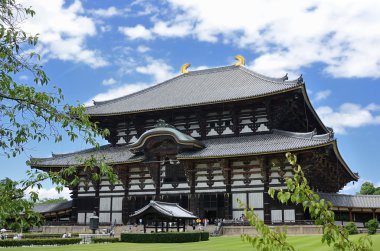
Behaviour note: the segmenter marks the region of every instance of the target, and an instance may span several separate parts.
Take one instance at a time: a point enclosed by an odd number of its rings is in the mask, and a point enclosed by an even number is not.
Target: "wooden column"
[[[352,208],[347,209],[349,210],[349,221],[352,222],[353,221],[352,212]]]
[[[198,198],[196,194],[195,195],[196,179],[196,171],[195,164],[189,161],[185,161],[184,164],[185,172],[188,183],[189,187],[190,186],[189,203],[189,211],[196,215],[199,213],[198,206]]]
[[[224,181],[226,188],[226,190],[224,194],[224,218],[227,219],[232,219],[232,180],[231,182],[232,176],[232,172],[231,168],[230,163],[227,159],[223,159],[221,162],[222,172],[224,177]]]
[[[78,186],[74,186],[76,187],[73,187],[72,192],[71,199],[72,197],[72,210],[70,220],[72,222],[77,223],[78,214],[78,210],[77,206],[78,202]]]
[[[269,167],[267,162],[267,158],[266,156],[262,156],[259,160],[261,170],[262,180],[264,187],[263,199],[264,213],[264,222],[268,224],[272,223],[271,222],[271,207],[270,209],[271,199],[269,195],[268,196],[269,184]]]
[[[378,218],[376,216],[376,212],[375,214],[376,210],[377,209],[372,209],[373,216],[373,220],[374,219]]]
[[[128,199],[130,184],[130,172],[129,174],[130,167],[128,166],[121,166],[117,168],[118,172],[119,178],[121,180],[124,190],[124,196],[122,202],[122,218],[123,224],[128,224],[129,220],[129,216],[131,213],[129,203],[130,202]]]

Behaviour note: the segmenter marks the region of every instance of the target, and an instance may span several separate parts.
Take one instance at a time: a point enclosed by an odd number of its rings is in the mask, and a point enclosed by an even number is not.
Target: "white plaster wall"
[[[236,193],[232,194],[232,203],[233,209],[237,209],[240,208],[239,204],[237,200],[239,199],[243,204],[246,204],[247,202],[246,197],[246,193]]]
[[[109,223],[110,221],[110,213],[99,213],[99,222],[102,223]]]
[[[123,197],[112,197],[112,211],[121,211],[122,209],[122,203]]]
[[[107,198],[100,198],[100,202],[99,209],[101,211],[109,211],[110,209],[111,202],[111,198],[109,197]]]
[[[248,198],[249,196],[249,207],[252,208],[263,208],[263,193],[249,193]]]
[[[116,219],[116,224],[120,224],[124,223],[122,221],[122,213],[112,213],[112,218],[111,223],[114,223]]]

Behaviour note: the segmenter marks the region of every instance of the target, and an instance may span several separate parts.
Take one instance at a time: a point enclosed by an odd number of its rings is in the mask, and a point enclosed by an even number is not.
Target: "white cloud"
[[[360,179],[356,182],[351,182],[347,183],[345,187],[338,193],[343,194],[349,194],[354,195],[361,191],[360,190],[360,189],[363,183],[367,181],[367,180]]]
[[[367,110],[372,111],[380,111],[380,105],[375,104],[373,103],[369,104],[366,108]]]
[[[113,78],[112,77],[108,79],[104,79],[102,82],[102,85],[108,86],[113,85],[118,82]]]
[[[135,83],[133,84],[126,84],[120,87],[110,89],[104,93],[100,93],[91,98],[86,102],[85,101],[85,106],[89,106],[93,105],[93,100],[98,101],[102,101],[109,100],[121,97],[126,95],[131,94],[146,88],[150,87],[152,84],[142,83]]]
[[[89,99],[85,104],[87,106],[93,105],[93,100],[98,101],[102,101],[109,100],[124,96],[136,92],[154,85],[155,84],[162,82],[171,78],[176,75],[173,71],[172,67],[160,59],[147,58],[147,63],[143,66],[139,66],[135,68],[137,73],[150,76],[152,81],[151,82],[147,81],[146,83],[128,83],[116,88],[112,88],[106,91],[107,92],[100,93]]]
[[[120,27],[118,28],[119,32],[120,32],[132,40],[138,39],[142,39],[149,40],[153,38],[152,33],[149,29],[147,29],[143,26],[139,24],[134,27]]]
[[[136,26],[141,33],[146,34],[137,37],[149,39],[157,36],[166,37],[193,37],[199,40],[214,43],[219,41],[253,51],[258,57],[247,64],[258,71],[271,75],[281,75],[287,72],[298,73],[302,67],[308,67],[316,63],[322,63],[325,72],[335,77],[380,77],[380,31],[379,27],[380,21],[380,1],[372,0],[365,0],[361,1],[349,0],[324,1],[320,0],[304,1],[300,0],[284,1],[254,1],[236,0],[232,3],[227,0],[219,0],[217,6],[213,1],[195,0],[191,1],[173,0],[168,0],[167,12],[157,14],[151,19],[153,27],[148,29],[141,25]]]
[[[72,4],[66,7],[64,0],[51,0],[47,1],[29,0],[22,3],[26,6],[32,6],[36,13],[34,17],[26,20],[21,27],[32,34],[40,34],[39,39],[39,46],[35,49],[42,55],[44,60],[55,59],[66,61],[82,62],[94,68],[105,66],[109,63],[101,56],[99,51],[88,49],[86,45],[86,39],[96,35],[96,31],[95,22],[90,18],[83,15],[84,10],[79,0],[74,1]]]
[[[21,80],[25,81],[29,79],[30,78],[26,75],[22,75],[18,78]]]
[[[336,133],[345,134],[347,128],[356,128],[364,126],[373,125],[380,125],[380,115],[374,114],[368,107],[363,107],[357,104],[349,103],[343,103],[339,108],[334,111],[331,107],[327,106],[320,107],[316,109],[318,114],[326,125],[333,128]]]
[[[316,101],[320,101],[325,99],[329,97],[331,94],[331,90],[322,90],[324,91],[320,91],[316,93],[315,98]]]
[[[119,16],[124,14],[124,11],[113,6],[110,7],[106,9],[100,9],[90,10],[89,12],[99,17],[108,18],[116,16]]]
[[[58,193],[54,187],[53,188],[47,189],[43,188],[39,189],[35,188],[28,188],[25,193],[27,197],[29,197],[28,195],[31,191],[38,192],[39,198],[40,199],[56,199],[62,197],[70,200],[70,193],[71,191],[66,187],[63,188],[62,192]]]
[[[104,32],[108,32],[112,30],[112,26],[110,25],[101,25],[100,28],[101,31]]]
[[[137,51],[141,53],[145,53],[151,50],[150,49],[150,48],[146,46],[141,45],[137,47]]]
[[[162,82],[169,79],[170,78],[172,78],[175,74],[172,67],[164,62],[165,61],[154,59],[148,59],[148,64],[145,66],[140,66],[136,68],[136,72],[147,75],[151,75],[153,77],[153,81],[157,83],[158,82]]]
[[[167,22],[164,22],[160,21],[156,23],[152,29],[152,32],[157,35],[164,37],[182,37],[188,34],[189,34],[190,31],[192,27],[190,23],[186,22],[172,24],[168,24]]]

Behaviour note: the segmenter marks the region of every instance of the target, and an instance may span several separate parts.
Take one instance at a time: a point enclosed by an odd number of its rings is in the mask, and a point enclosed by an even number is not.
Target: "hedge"
[[[119,242],[119,238],[115,237],[98,237],[96,238],[92,238],[92,242],[95,243],[112,243]]]
[[[23,233],[22,235],[22,239],[36,239],[53,238],[62,238],[63,234],[63,233],[58,234],[46,233]],[[12,239],[14,235],[17,235],[17,233],[15,234],[11,233],[13,234],[7,234],[7,238],[10,239]],[[79,233],[74,233],[70,235],[72,236],[70,237],[79,237]]]
[[[365,223],[365,225],[368,230],[368,234],[373,235],[371,234],[375,234],[379,225],[379,223],[377,219],[373,219],[369,220],[369,221]]]
[[[138,233],[122,233],[120,240],[122,242],[145,243],[175,243],[192,242],[205,241],[209,240],[209,232],[161,232],[159,233],[152,233],[148,234]]]
[[[345,227],[350,235],[357,234],[358,234],[358,232],[357,225],[353,222],[349,222]]]
[[[21,246],[40,245],[64,245],[75,244],[79,244],[82,239],[80,238],[49,238],[51,239],[46,238],[44,239],[24,239],[16,240],[10,239],[0,240],[0,247],[12,247]]]

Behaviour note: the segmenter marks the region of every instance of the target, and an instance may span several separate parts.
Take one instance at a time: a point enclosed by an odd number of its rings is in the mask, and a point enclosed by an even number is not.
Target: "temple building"
[[[80,185],[71,188],[72,195],[71,221],[80,224],[88,223],[89,217],[96,210],[102,223],[126,224],[133,213],[149,204],[151,200],[178,204],[195,215],[212,220],[216,218],[232,219],[241,217],[244,210],[238,206],[237,198],[252,208],[268,223],[294,223],[307,221],[309,217],[300,206],[290,204],[284,205],[270,198],[267,193],[269,187],[285,188],[284,177],[292,176],[292,170],[285,157],[286,152],[295,153],[311,186],[315,191],[326,194],[335,194],[349,182],[358,181],[358,175],[349,168],[339,152],[333,130],[325,126],[311,105],[302,76],[294,80],[288,80],[287,76],[276,78],[265,76],[245,68],[243,57],[237,57],[238,64],[202,70],[188,71],[189,63],[183,66],[180,75],[138,92],[112,100],[95,103],[86,109],[93,122],[97,122],[101,128],[108,128],[111,132],[107,139],[109,144],[96,149],[91,149],[65,154],[54,154],[49,158],[33,158],[32,167],[47,171],[60,169],[74,165],[80,165],[80,160],[92,156],[106,161],[118,173],[119,183],[111,184],[105,177],[99,181],[92,181],[89,174],[82,172]]]

